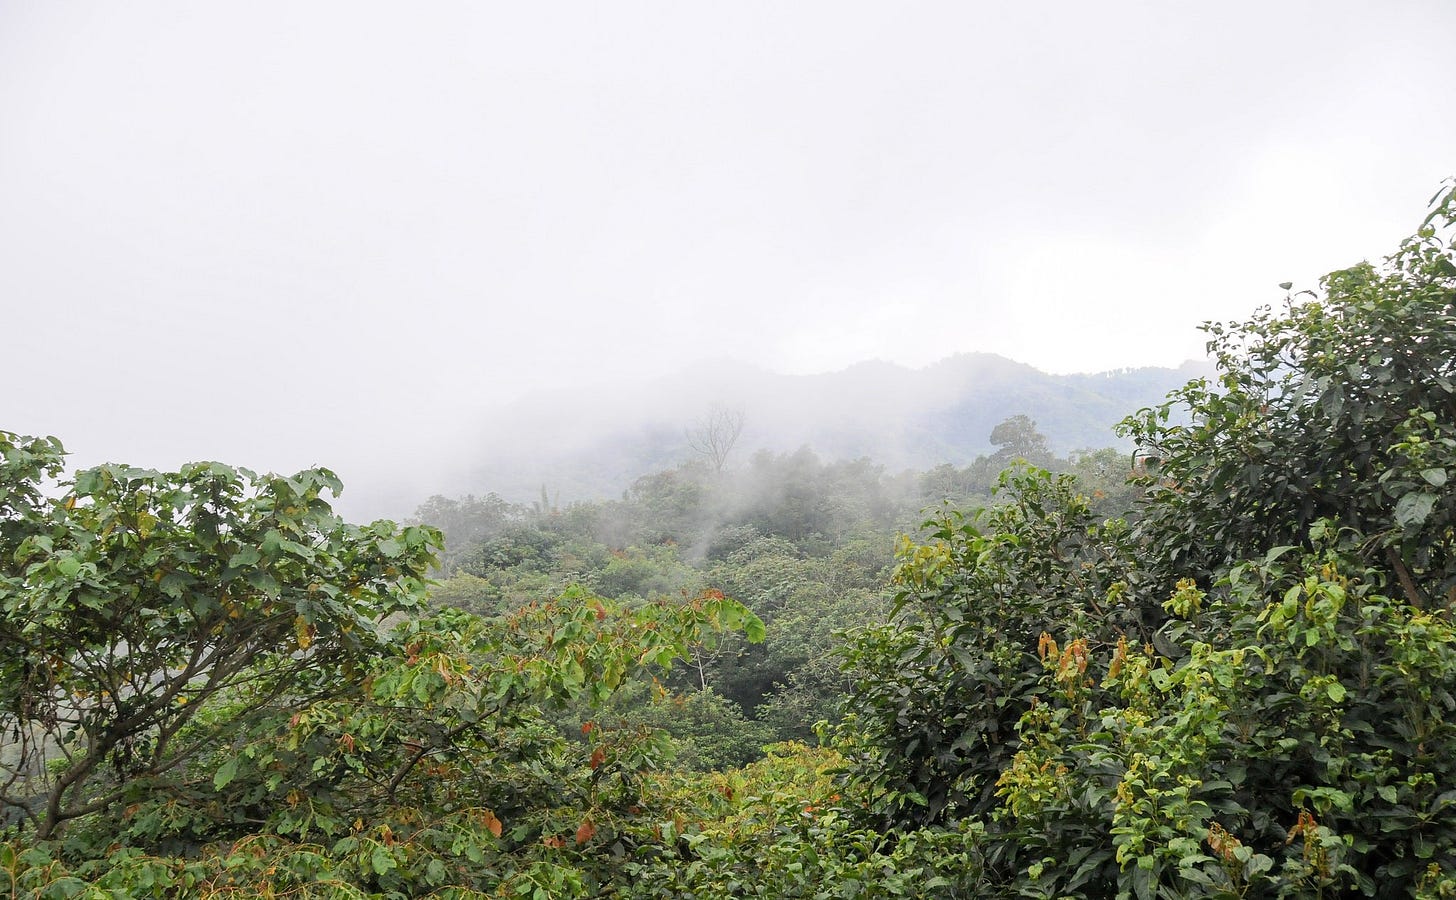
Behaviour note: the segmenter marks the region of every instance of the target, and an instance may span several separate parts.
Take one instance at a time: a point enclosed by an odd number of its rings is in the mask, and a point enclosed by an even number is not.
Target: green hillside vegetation
[[[347,525],[324,498],[340,486],[326,469],[280,478],[205,462],[169,474],[111,465],[67,475],[59,441],[0,435],[0,887],[21,897],[1230,898],[1456,896],[1456,235],[1456,187],[1447,187],[1420,230],[1380,265],[1358,264],[1242,323],[1207,326],[1218,377],[1194,381],[1120,426],[1137,449],[1056,458],[1028,416],[995,425],[983,458],[912,475],[800,453],[763,452],[735,466],[684,465],[639,479],[620,500],[553,507],[474,497],[429,500],[411,524]]]
[[[946,464],[928,472],[891,475],[870,461],[824,462],[806,448],[788,455],[759,451],[742,468],[719,471],[700,460],[640,478],[615,502],[580,502],[556,509],[546,497],[531,505],[509,504],[497,496],[429,499],[415,517],[443,529],[446,539],[434,602],[493,617],[578,584],[617,602],[686,596],[712,587],[749,606],[768,626],[768,637],[759,645],[729,636],[713,654],[694,653],[686,666],[664,680],[681,705],[666,711],[643,706],[637,693],[627,695],[625,720],[657,724],[685,744],[676,761],[679,766],[719,768],[725,760],[739,765],[759,755],[764,743],[814,739],[816,723],[837,721],[849,681],[835,656],[842,629],[887,618],[891,604],[889,581],[897,535],[917,529],[927,507],[993,505],[1003,467],[1031,463],[1074,474],[1096,494],[1099,508],[1120,514],[1130,510],[1136,488],[1126,483],[1132,456],[1114,449],[1084,453],[1072,460],[1054,457],[1031,419],[1017,415],[995,427],[988,440],[998,450],[961,468]],[[714,730],[718,752],[702,756],[703,727]]]

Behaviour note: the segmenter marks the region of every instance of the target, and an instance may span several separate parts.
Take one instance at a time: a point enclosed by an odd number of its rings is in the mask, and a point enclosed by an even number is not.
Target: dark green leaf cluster
[[[1047,630],[1095,633],[1107,640],[1122,630],[1144,631],[1143,612],[1124,597],[1131,546],[1121,522],[1097,520],[1071,476],[1054,476],[1042,469],[1008,469],[1002,487],[1008,502],[985,511],[975,520],[949,509],[929,524],[928,542],[904,542],[896,571],[896,618],[888,624],[860,631],[846,651],[847,663],[858,675],[848,706],[857,713],[846,732],[853,742],[856,777],[893,821],[927,823],[988,812],[996,806],[996,780],[1017,748],[1016,724],[1044,690],[1036,654],[1039,636]]]
[[[1364,556],[1395,580],[1408,601],[1422,606],[1456,588],[1455,493],[1448,486],[1456,453],[1456,269],[1452,262],[1453,194],[1440,195],[1423,227],[1380,267],[1365,263],[1324,276],[1322,296],[1291,296],[1280,315],[1266,309],[1242,325],[1209,324],[1210,348],[1222,372],[1216,386],[1199,380],[1174,394],[1167,405],[1128,418],[1122,428],[1137,441],[1144,461],[1143,483],[1154,495],[1138,532],[1160,564],[1155,573],[1165,589],[1180,577],[1221,570],[1276,545],[1299,543],[1314,521],[1324,519],[1358,532],[1370,541]],[[1170,412],[1181,405],[1194,413],[1191,424],[1170,424]]]

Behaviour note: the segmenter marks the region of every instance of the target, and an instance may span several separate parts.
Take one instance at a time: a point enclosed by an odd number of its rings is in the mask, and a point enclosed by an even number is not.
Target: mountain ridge
[[[496,412],[475,443],[474,460],[458,478],[463,492],[493,492],[515,502],[539,498],[544,487],[555,502],[616,497],[637,478],[697,458],[686,437],[714,407],[742,413],[743,430],[727,461],[730,467],[744,464],[755,451],[791,452],[807,446],[824,459],[869,458],[891,470],[930,468],[944,462],[963,465],[993,449],[988,436],[997,423],[1017,414],[1031,417],[1055,453],[1120,445],[1111,426],[1140,408],[1161,402],[1169,391],[1214,370],[1211,363],[1190,360],[1177,367],[1133,367],[1102,372],[1053,375],[995,353],[960,353],[917,368],[879,359],[864,360],[835,371],[800,375],[776,373],[738,361],[718,360],[634,386],[600,385],[572,393],[557,392],[529,397]]]

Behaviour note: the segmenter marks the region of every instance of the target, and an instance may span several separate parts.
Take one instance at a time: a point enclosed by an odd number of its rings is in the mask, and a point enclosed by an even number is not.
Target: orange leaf
[[[589,763],[591,769],[596,770],[605,760],[605,753],[603,749],[599,747],[592,752]]]
[[[596,832],[596,828],[593,822],[588,818],[582,822],[576,832],[576,841],[578,845],[586,844]]]

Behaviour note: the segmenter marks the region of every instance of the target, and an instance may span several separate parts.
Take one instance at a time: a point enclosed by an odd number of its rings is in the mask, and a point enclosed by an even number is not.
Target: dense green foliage
[[[943,517],[926,543],[907,547],[897,572],[899,616],[888,626],[862,632],[850,653],[861,674],[845,739],[857,784],[890,823],[983,823],[987,892],[1029,896],[1246,897],[1350,894],[1447,896],[1456,885],[1456,637],[1452,624],[1456,495],[1445,487],[1456,471],[1456,195],[1444,193],[1426,226],[1381,267],[1365,264],[1326,277],[1323,298],[1291,298],[1287,311],[1209,330],[1222,373],[1218,387],[1196,382],[1124,424],[1141,449],[1144,494],[1135,526],[1095,522],[1070,483],[1036,473],[1008,478],[1011,503],[975,521]],[[1180,405],[1192,419],[1175,425],[1169,412]]]
[[[641,695],[629,692],[614,705],[623,721],[660,726],[685,743],[678,765],[703,766],[752,760],[765,742],[813,739],[816,722],[837,720],[850,684],[834,655],[845,627],[886,620],[891,604],[886,578],[894,563],[895,534],[915,528],[925,507],[945,503],[990,505],[1000,469],[1019,454],[1073,473],[1095,494],[1097,511],[1126,511],[1134,490],[1125,484],[1130,457],[1115,451],[1088,452],[1071,461],[1053,458],[1031,420],[1019,415],[999,425],[993,441],[1003,449],[962,468],[946,465],[926,473],[889,474],[866,460],[823,462],[807,449],[788,455],[757,452],[742,469],[721,471],[696,462],[640,478],[619,501],[553,507],[547,500],[530,506],[509,505],[497,497],[431,498],[416,515],[444,529],[448,540],[444,566],[451,574],[432,592],[436,602],[492,616],[578,583],[609,599],[651,598],[695,593],[710,585],[752,608],[768,625],[768,637],[758,646],[731,635],[713,654],[698,653],[667,684],[678,691],[676,712],[645,707]],[[716,721],[715,751],[703,754],[708,721]],[[686,696],[708,689],[712,698]]]
[[[133,896],[187,886],[196,891],[301,889],[319,896],[416,895],[437,888],[588,884],[592,874],[551,861],[565,836],[619,844],[617,818],[644,809],[643,776],[666,751],[652,736],[585,725],[566,740],[551,711],[596,708],[640,673],[665,670],[698,647],[711,648],[719,630],[741,628],[761,640],[762,622],[715,590],[679,600],[618,604],[576,588],[490,621],[450,608],[426,615],[424,581],[438,534],[425,526],[348,526],[335,517],[320,492],[338,485],[323,469],[281,479],[204,463],[169,474],[111,466],[79,472],[58,498],[44,496],[42,477],[61,475],[61,445],[0,433],[4,470],[0,621],[5,681],[0,717],[0,792],[15,841],[0,845],[0,873],[13,893],[69,897],[85,889]]]
[[[846,655],[859,678],[850,704],[857,716],[849,725],[859,782],[892,821],[927,823],[987,813],[998,806],[995,783],[1016,750],[1016,725],[1035,698],[1046,691],[1033,651],[1042,630],[1077,632],[1112,640],[1122,628],[1139,629],[1138,610],[1121,597],[1131,550],[1126,527],[1117,520],[1098,522],[1072,478],[1032,469],[1009,472],[1004,486],[1011,502],[987,510],[980,524],[952,510],[934,520],[926,543],[905,542],[894,578],[899,588],[894,621],[861,631]]]
[[[266,479],[216,464],[196,464],[170,476],[113,465],[80,473],[62,500],[48,501],[38,493],[40,475],[59,473],[60,447],[56,442],[20,441],[0,434],[7,499],[0,558],[5,600],[0,635],[7,651],[0,666],[9,738],[0,801],[45,840],[74,818],[104,816],[143,797],[188,795],[196,765],[270,716],[285,715],[302,702],[327,702],[349,692],[358,663],[379,651],[375,619],[419,610],[425,597],[424,579],[438,535],[428,528],[353,528],[334,518],[319,493],[339,485],[325,469]],[[221,704],[236,707],[228,721],[200,730],[197,720]]]
[[[1390,259],[1327,275],[1321,290],[1239,324],[1208,326],[1220,378],[1191,384],[1122,425],[1139,449],[1131,486],[1115,485],[1127,457],[1049,458],[1029,419],[1008,419],[992,438],[1003,451],[965,468],[891,477],[866,462],[824,464],[810,454],[758,454],[742,469],[692,464],[641,479],[620,502],[522,508],[494,499],[432,500],[419,515],[450,530],[443,580],[425,595],[439,534],[426,524],[345,526],[321,496],[338,485],[323,469],[283,479],[202,463],[172,474],[105,466],[64,481],[59,443],[0,433],[0,801],[6,804],[0,885],[19,896],[618,897],[946,897],[1240,898],[1456,896],[1456,401],[1456,187],[1437,197],[1430,220]],[[918,506],[935,506],[923,529],[892,547],[891,532]]]

